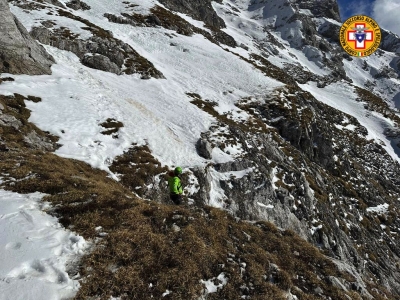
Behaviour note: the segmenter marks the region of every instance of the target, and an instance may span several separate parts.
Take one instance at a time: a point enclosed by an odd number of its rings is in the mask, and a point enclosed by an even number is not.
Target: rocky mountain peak
[[[339,8],[337,0],[308,0],[304,1],[300,0],[251,0],[249,5],[268,5],[291,6],[295,7],[299,9],[306,9],[310,11],[315,17],[324,17],[333,19],[341,23]]]
[[[337,0],[305,0],[307,1],[299,0],[294,0],[294,3],[296,3],[300,9],[306,9],[310,10],[312,14],[316,17],[324,17],[333,19],[339,22],[341,22],[340,14],[338,5]]]

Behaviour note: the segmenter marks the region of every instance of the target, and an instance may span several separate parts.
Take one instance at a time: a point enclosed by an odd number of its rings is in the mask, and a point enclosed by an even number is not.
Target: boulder
[[[100,70],[113,73],[120,75],[121,73],[120,68],[106,56],[100,54],[97,54],[93,55],[85,55],[81,61],[84,65],[91,68]]]
[[[45,49],[34,40],[32,38],[24,27],[10,11],[8,4],[6,0],[0,0],[0,32],[2,33],[0,36],[0,73],[24,74],[33,75],[51,74],[51,67],[55,60],[47,53]]]
[[[211,159],[212,157],[212,145],[205,139],[201,138],[197,141],[196,146],[196,150],[199,155],[200,156],[206,159]]]
[[[83,2],[79,0],[73,0],[67,3],[66,2],[66,6],[75,10],[90,10],[91,8],[90,6]]]

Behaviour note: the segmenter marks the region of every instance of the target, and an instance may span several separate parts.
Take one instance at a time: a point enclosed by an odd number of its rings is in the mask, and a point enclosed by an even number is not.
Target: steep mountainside
[[[55,59],[51,75],[30,77],[2,74],[0,106],[1,143],[3,188],[25,193],[39,191],[47,194],[63,224],[92,240],[104,229],[105,237],[83,263],[81,289],[77,298],[94,297],[132,299],[166,298],[175,299],[374,299],[398,299],[400,295],[400,123],[400,37],[384,29],[381,47],[370,57],[352,58],[340,48],[338,32],[341,25],[337,2],[333,0],[230,0],[208,1],[181,0],[73,1],[44,1],[17,0],[9,2],[15,16]],[[165,176],[168,168],[183,166],[187,206],[179,208],[169,206]],[[52,166],[36,163],[32,155],[39,155],[53,162]],[[22,156],[27,165],[20,172],[14,166]],[[166,272],[174,279],[172,283],[163,277]],[[3,72],[18,74],[18,70],[4,69]]]

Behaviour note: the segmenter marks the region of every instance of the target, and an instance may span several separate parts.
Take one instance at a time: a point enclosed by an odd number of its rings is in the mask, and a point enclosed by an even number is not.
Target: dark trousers
[[[170,199],[177,205],[181,204],[182,200],[182,196],[178,194],[170,194]]]

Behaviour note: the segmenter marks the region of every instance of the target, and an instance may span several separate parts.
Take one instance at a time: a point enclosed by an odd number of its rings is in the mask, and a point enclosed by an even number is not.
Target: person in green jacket
[[[182,168],[180,167],[176,167],[174,171],[169,172],[168,184],[170,193],[170,199],[177,205],[181,204],[182,200],[183,189],[182,186],[180,177],[179,177],[182,173]]]

